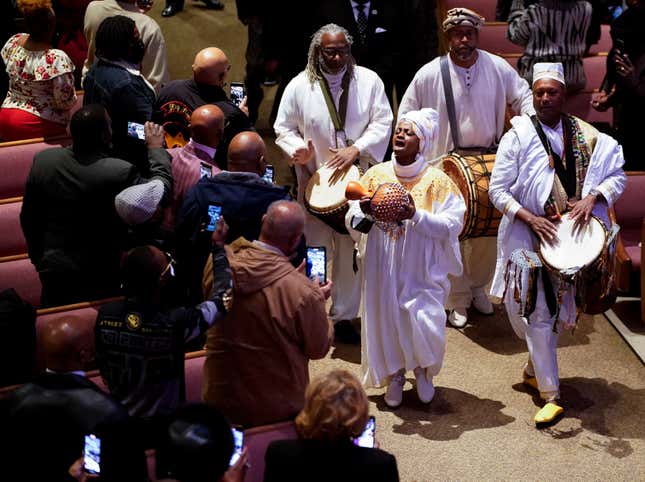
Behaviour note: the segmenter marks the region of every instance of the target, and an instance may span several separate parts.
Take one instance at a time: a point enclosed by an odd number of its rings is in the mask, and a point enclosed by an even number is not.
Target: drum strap
[[[550,276],[546,266],[542,266],[542,277],[545,297],[547,306],[549,310],[550,315],[553,317],[558,311],[556,296]]]
[[[453,145],[453,150],[457,151],[460,147],[459,134],[456,118],[455,106],[451,82],[450,75],[448,56],[446,55],[440,57],[440,68],[446,103],[449,123]]]
[[[349,69],[343,76],[341,85],[342,91],[339,102],[339,109],[337,110],[328,84],[324,76],[320,77],[319,82],[332,122],[337,134],[341,131],[344,133],[345,124],[348,100],[348,96],[350,77]]]

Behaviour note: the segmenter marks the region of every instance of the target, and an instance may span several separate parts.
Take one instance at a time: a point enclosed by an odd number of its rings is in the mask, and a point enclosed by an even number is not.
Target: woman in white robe
[[[368,387],[389,386],[384,400],[391,408],[401,404],[406,371],[413,370],[417,381],[417,392],[422,402],[429,403],[434,395],[433,377],[439,373],[444,358],[446,317],[444,305],[450,286],[448,275],[459,275],[462,269],[458,239],[463,223],[465,204],[457,186],[441,171],[431,166],[425,154],[429,151],[437,129],[437,112],[431,109],[410,112],[399,120],[393,139],[393,160],[370,168],[361,179],[364,188],[373,191],[384,182],[400,183],[408,192],[411,200],[406,218],[400,226],[379,224],[372,228],[368,197],[352,202],[347,216],[348,226],[355,237],[368,230],[364,258],[362,325],[362,381]]]

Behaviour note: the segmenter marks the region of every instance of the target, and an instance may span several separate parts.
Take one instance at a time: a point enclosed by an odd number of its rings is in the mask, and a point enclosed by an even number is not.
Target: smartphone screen
[[[83,458],[84,458],[84,472],[91,474],[100,474],[101,439],[92,434],[85,435]]]
[[[142,140],[145,140],[144,127],[145,125],[133,122],[128,122],[127,128],[128,130],[128,136]]]
[[[209,218],[207,227],[206,225],[206,230],[211,232],[215,231],[218,222],[221,216],[222,212],[222,206],[217,204],[209,204],[208,209],[208,216]]]
[[[266,181],[272,183],[273,183],[274,179],[274,169],[272,165],[266,165],[266,168],[265,173],[262,178]]]
[[[375,444],[375,417],[371,415],[362,434],[358,437],[353,440],[355,445],[362,446],[360,447],[374,448]]]
[[[320,284],[324,284],[327,278],[326,273],[326,251],[325,247],[307,247],[307,253],[306,272],[308,277],[313,280],[313,279],[317,278]]]
[[[241,427],[232,427],[232,431],[234,442],[234,450],[230,460],[230,466],[233,466],[237,462],[241,455],[243,448],[243,432]]]
[[[245,95],[244,88],[243,84],[239,82],[232,82],[231,84],[230,97],[232,102],[237,106],[239,106],[243,99]]]

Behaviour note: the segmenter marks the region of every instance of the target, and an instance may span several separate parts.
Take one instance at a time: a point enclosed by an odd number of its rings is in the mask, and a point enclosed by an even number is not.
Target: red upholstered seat
[[[201,390],[203,374],[203,370],[205,359],[204,351],[186,354],[185,368],[186,402],[200,402],[202,399],[201,394]]]
[[[9,288],[14,288],[21,298],[36,307],[40,305],[41,287],[39,276],[30,259],[25,254],[24,258],[6,260],[0,262],[0,291]]]
[[[565,111],[582,119],[588,122],[613,124],[613,109],[611,108],[604,112],[598,112],[590,105],[594,94],[591,92],[578,92],[567,97],[565,107]]]
[[[290,421],[257,427],[250,429],[244,431],[244,444],[248,447],[249,453],[249,460],[253,462],[246,473],[245,482],[262,482],[264,478],[265,458],[266,451],[270,443],[275,440],[295,439],[298,438],[294,423]]]
[[[71,144],[71,139],[67,137],[62,138],[53,138],[45,141],[41,138],[32,140],[0,143],[0,199],[22,196],[24,193],[25,183],[33,162],[34,155],[45,149],[55,147],[65,146]]]
[[[507,37],[508,24],[505,22],[494,22],[490,23],[486,22],[479,32],[479,37],[478,48],[488,51],[495,54],[500,55],[511,53],[523,53],[524,47],[512,43]]]
[[[518,61],[521,55],[517,54],[506,54],[502,56],[517,72]]]
[[[601,36],[598,43],[591,46],[588,54],[607,53],[611,50],[612,45],[612,41],[610,33],[610,25],[601,25]]]
[[[497,0],[473,0],[469,1],[457,0],[445,0],[444,4],[446,11],[453,8],[467,8],[475,11],[485,18],[486,22],[491,22],[495,21],[496,15],[496,8]]]
[[[27,253],[27,245],[22,230],[19,217],[22,205],[22,201],[3,203],[0,200],[0,258],[3,257]]]
[[[596,55],[583,58],[583,64],[586,80],[586,86],[584,90],[590,92],[599,89],[605,76],[607,56],[605,55]]]

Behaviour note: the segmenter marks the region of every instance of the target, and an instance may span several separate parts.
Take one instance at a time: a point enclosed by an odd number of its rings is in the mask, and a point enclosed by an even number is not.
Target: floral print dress
[[[2,104],[2,108],[19,109],[35,115],[43,119],[64,125],[69,122],[70,110],[76,100],[74,85],[74,65],[66,53],[57,49],[51,49],[39,51],[31,51],[21,46],[22,39],[29,35],[25,33],[19,33],[10,38],[2,48],[1,55],[7,67],[7,71],[10,81],[10,86],[7,95]]]

